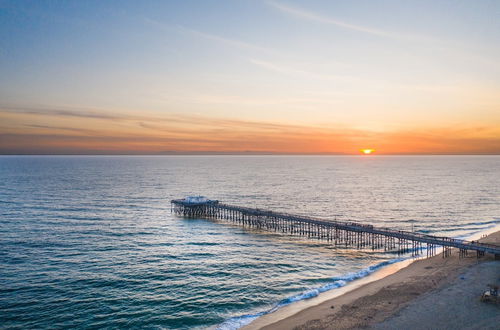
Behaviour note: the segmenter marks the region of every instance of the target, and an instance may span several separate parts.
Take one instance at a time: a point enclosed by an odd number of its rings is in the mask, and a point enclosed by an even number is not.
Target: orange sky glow
[[[366,146],[376,146],[376,154],[490,154],[500,153],[500,127],[479,127],[455,126],[379,132],[339,126],[307,126],[225,119],[216,119],[208,117],[175,115],[159,117],[114,114],[100,115],[96,112],[30,111],[23,112],[4,110],[0,112],[2,130],[0,141],[0,150],[4,153],[11,153],[29,154],[33,153],[52,154],[74,153],[79,154],[155,154],[190,153],[264,153],[307,154],[359,154],[361,149]]]
[[[0,26],[0,154],[335,154],[362,155],[361,149],[374,149],[373,156],[391,154],[500,154],[500,21],[498,17],[500,2],[412,1],[273,1],[222,1],[218,2],[160,1],[146,5],[141,2],[57,2],[49,7],[43,2],[12,1],[3,6]]]

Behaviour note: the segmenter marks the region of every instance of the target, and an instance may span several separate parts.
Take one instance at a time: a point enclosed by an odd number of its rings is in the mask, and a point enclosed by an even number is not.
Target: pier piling
[[[443,258],[450,257],[453,247],[458,249],[460,258],[466,257],[469,251],[475,251],[478,258],[490,253],[500,257],[500,246],[472,241],[435,236],[389,228],[377,227],[367,224],[324,219],[312,217],[231,205],[200,197],[187,197],[189,198],[172,200],[172,211],[178,215],[190,218],[205,218],[223,220],[248,227],[323,240],[331,242],[336,246],[342,246],[360,249],[369,248],[373,250],[394,251],[399,255],[411,252],[412,256],[420,255],[425,248],[427,257],[434,256],[439,245],[443,250],[442,254]]]

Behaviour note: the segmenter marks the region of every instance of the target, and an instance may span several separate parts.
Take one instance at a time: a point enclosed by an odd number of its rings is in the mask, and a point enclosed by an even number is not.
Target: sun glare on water
[[[376,150],[372,149],[361,149],[363,150],[359,150],[364,154],[367,155],[371,154]]]

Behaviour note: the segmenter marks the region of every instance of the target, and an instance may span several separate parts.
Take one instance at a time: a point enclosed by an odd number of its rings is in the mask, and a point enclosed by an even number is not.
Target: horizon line
[[[500,156],[500,153],[374,153],[367,155],[360,153],[334,153],[336,152],[314,153],[268,152],[179,152],[157,153],[99,153],[95,152],[93,153],[0,153],[0,157],[3,156],[360,156],[364,157],[383,156]]]

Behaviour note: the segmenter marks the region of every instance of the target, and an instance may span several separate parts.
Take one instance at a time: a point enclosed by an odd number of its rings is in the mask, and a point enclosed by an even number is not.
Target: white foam
[[[352,273],[339,277],[334,277],[331,282],[319,287],[310,289],[299,294],[283,299],[270,309],[253,314],[247,314],[230,318],[215,328],[218,330],[235,330],[247,325],[262,316],[276,311],[281,308],[302,300],[310,299],[316,297],[321,293],[342,287],[355,280],[363,278],[386,266],[413,258],[410,256],[407,257],[394,259],[382,262],[378,264],[370,266],[357,272]],[[484,235],[490,234],[499,230],[500,230],[500,220],[496,220],[489,222],[483,222],[478,224],[491,224],[482,230],[473,232],[456,238],[465,239],[477,239]],[[438,254],[441,249],[438,249]]]
[[[333,281],[319,287],[310,289],[296,295],[283,299],[270,309],[253,314],[247,314],[230,318],[215,328],[218,330],[235,330],[247,325],[259,317],[276,311],[281,308],[295,302],[316,297],[321,293],[342,287],[351,282],[369,275],[381,268],[400,261],[405,260],[402,258],[382,262],[378,264],[370,266],[357,272],[351,273],[344,276],[331,278]]]

